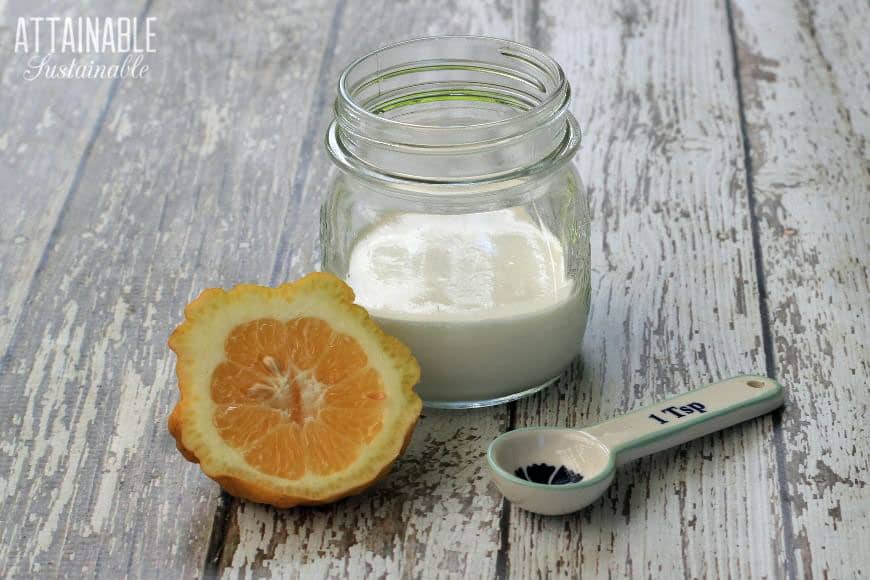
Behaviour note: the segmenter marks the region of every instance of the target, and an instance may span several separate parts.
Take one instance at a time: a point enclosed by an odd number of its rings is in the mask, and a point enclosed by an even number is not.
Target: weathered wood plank
[[[18,17],[34,16],[77,16],[77,2],[39,2],[14,0],[6,4],[0,15],[0,43],[4,48],[0,57],[0,197],[2,201],[2,218],[0,222],[0,358],[5,353],[12,334],[22,314],[30,285],[70,191],[74,189],[110,96],[113,83],[110,79],[78,80],[63,81],[43,78],[27,81],[22,77],[34,53],[13,52]],[[143,10],[145,0],[127,0],[123,2],[97,2],[89,9],[94,13],[109,13],[136,16]],[[90,56],[96,64],[110,64],[120,60],[118,55],[102,53]],[[43,47],[49,42],[48,28],[44,26],[40,38]],[[58,62],[70,60],[65,54]]]
[[[149,76],[120,84],[80,180],[68,202],[29,293],[0,375],[5,395],[0,402],[4,496],[0,542],[0,558],[5,576],[57,575],[114,577],[165,574],[172,577],[200,575],[218,494],[216,486],[177,454],[164,422],[176,396],[173,359],[165,345],[166,336],[179,319],[182,306],[204,287],[236,284],[240,280],[268,283],[292,174],[299,147],[298,135],[305,121],[333,9],[332,2],[232,4],[156,3],[159,44]]]
[[[487,443],[507,426],[507,407],[495,409],[448,413],[425,410],[410,447],[391,474],[375,490],[332,506],[315,509],[276,510],[243,502],[234,503],[218,571],[229,577],[268,572],[286,577],[383,577],[449,575],[477,578],[493,576],[500,543],[499,517],[502,499],[489,482],[482,463]],[[511,37],[524,15],[515,16],[514,8],[506,2],[440,4],[424,2],[399,3],[385,1],[347,4],[336,26],[333,62],[321,76],[320,102],[314,103],[305,139],[314,143],[305,159],[310,164],[296,173],[286,233],[280,245],[274,284],[313,269],[319,261],[318,209],[332,169],[321,141],[332,118],[331,106],[339,73],[353,58],[386,42],[420,35],[472,33]]]
[[[582,515],[541,519],[513,509],[501,519],[501,502],[482,470],[483,447],[508,421],[507,408],[458,414],[426,412],[413,445],[394,473],[374,491],[332,507],[281,511],[231,502],[215,570],[231,575],[334,576],[489,576],[505,570],[515,577],[555,575],[852,576],[868,572],[868,445],[863,424],[867,411],[868,273],[863,259],[870,253],[868,162],[868,8],[860,2],[811,3],[738,1],[734,10],[758,224],[773,348],[765,362],[756,286],[751,215],[723,4],[622,2],[612,7],[514,1],[444,7],[419,4],[328,2],[197,7],[158,2],[160,52],[146,81],[23,84],[16,54],[0,54],[0,184],[4,205],[0,231],[0,356],[0,386],[0,491],[0,572],[5,576],[199,575],[214,519],[218,488],[176,455],[163,422],[175,398],[172,362],[163,343],[183,304],[205,286],[290,279],[317,266],[317,209],[330,167],[320,146],[338,73],[351,57],[381,42],[421,33],[478,32],[538,43],[566,66],[586,139],[578,161],[595,203],[593,313],[582,360],[551,393],[517,405],[517,423],[583,425],[719,376],[771,366],[790,389],[776,453],[767,418],[624,469],[606,499]],[[15,14],[80,14],[78,7],[8,6],[0,37],[8,41]],[[141,3],[107,9],[91,5],[88,13],[137,13]]]
[[[870,9],[864,2],[739,1],[735,3],[735,18],[759,238],[762,249],[767,310],[771,319],[772,366],[782,380],[793,386],[782,421],[781,478],[788,491],[794,546],[787,556],[790,569],[798,577],[859,577],[870,572],[870,495],[866,489],[870,455],[867,433],[870,317],[867,259],[870,254],[870,168],[865,145],[870,126],[867,108],[870,97],[870,47],[867,43]]]
[[[593,214],[593,279],[592,310],[580,364],[551,392],[517,404],[517,426],[541,424],[583,426],[713,380],[747,372],[765,372],[765,366],[736,88],[724,2],[637,2],[626,0],[609,6],[575,3],[569,12],[554,4],[542,4],[539,37],[543,47],[561,62],[575,89],[574,110],[585,132],[578,163],[591,195]],[[781,518],[771,417],[765,417],[621,468],[607,496],[582,514],[547,519],[512,508],[507,566],[512,577],[751,577],[778,576],[781,571]]]
[[[868,164],[867,141],[870,131],[870,63],[867,58],[870,53],[870,41],[867,36],[870,29],[870,8],[867,3],[859,0],[840,0],[836,2],[821,2],[814,0],[804,7],[799,16],[801,30],[810,34],[809,39],[815,46],[831,76],[830,88],[837,96],[839,116],[848,126],[849,132],[844,136],[860,148],[861,158]]]

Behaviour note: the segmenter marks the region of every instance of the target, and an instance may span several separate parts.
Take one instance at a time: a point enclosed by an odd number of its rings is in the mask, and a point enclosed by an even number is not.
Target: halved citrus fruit
[[[406,346],[382,332],[362,307],[353,304],[354,294],[348,286],[332,275],[315,272],[296,282],[273,288],[242,284],[229,291],[207,289],[185,309],[185,320],[172,334],[168,343],[177,355],[177,373],[181,397],[169,419],[169,428],[181,453],[233,495],[279,507],[325,503],[362,491],[383,476],[407,445],[421,410],[421,400],[412,389],[419,379],[419,366]]]

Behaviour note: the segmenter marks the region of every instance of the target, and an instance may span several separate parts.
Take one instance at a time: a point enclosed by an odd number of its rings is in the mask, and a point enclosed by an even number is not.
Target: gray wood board
[[[765,373],[765,361],[735,77],[726,7],[723,2],[624,2],[605,6],[577,3],[567,12],[550,3],[541,5],[541,46],[561,62],[575,87],[574,107],[586,138],[577,162],[591,194],[593,221],[593,286],[591,315],[583,347],[581,367],[545,396],[517,403],[516,426],[540,424],[578,426],[594,423],[715,380],[746,373]],[[507,562],[511,577],[587,576],[742,577],[779,576],[782,569],[782,530],[772,419],[767,416],[623,467],[605,497],[583,513],[548,519],[515,509],[510,510]]]
[[[154,6],[160,45],[147,78],[120,82],[78,182],[65,203],[29,293],[0,375],[2,385],[15,385],[2,400],[2,453],[4,486],[11,490],[4,503],[0,560],[7,575],[152,575],[162,570],[175,577],[200,575],[215,511],[218,487],[177,454],[164,422],[176,398],[173,360],[164,342],[178,320],[183,306],[203,288],[246,281],[268,283],[277,240],[287,225],[283,220],[300,143],[298,139],[316,91],[316,75],[326,42],[333,5],[320,2],[228,5],[164,2]]]
[[[0,361],[5,353],[14,330],[25,308],[26,302],[33,278],[49,245],[59,217],[72,191],[76,189],[106,107],[118,83],[108,79],[78,80],[59,80],[40,77],[28,82],[23,76],[32,58],[41,59],[46,53],[13,52],[18,18],[38,15],[71,16],[78,12],[78,2],[48,2],[12,1],[4,5],[0,15],[3,24],[0,28],[0,95],[0,200],[2,204],[0,224]],[[135,16],[144,10],[144,0],[121,2],[96,1],[91,8],[96,14],[113,10]],[[89,57],[97,64],[113,64],[121,59],[118,55],[102,53]],[[43,26],[40,42],[44,48],[49,43],[48,26]],[[54,55],[56,64],[70,61],[68,55]],[[35,38],[30,38],[30,50],[35,50]]]
[[[870,284],[866,262],[870,252],[870,164],[867,157],[870,45],[866,42],[870,23],[870,8],[863,2],[740,1],[734,6],[758,232],[764,267],[763,277],[770,322],[771,367],[789,388],[789,400],[782,419],[780,477],[787,490],[784,507],[789,511],[787,569],[795,577],[859,577],[870,572],[870,523],[870,494],[866,488],[866,475],[870,466],[870,440],[867,433],[870,320]]]
[[[529,1],[449,4],[298,1],[235,6],[161,2],[87,7],[87,13],[157,16],[159,49],[146,80],[22,82],[20,54],[0,54],[0,184],[4,209],[0,229],[0,426],[0,482],[5,508],[0,515],[0,572],[9,577],[154,575],[411,576],[820,576],[842,577],[868,573],[867,410],[870,213],[867,151],[870,8],[861,1],[688,2],[544,3]],[[280,283],[318,267],[317,211],[331,171],[322,144],[339,71],[354,57],[384,42],[417,35],[467,32],[515,38],[544,48],[565,65],[585,139],[578,161],[593,204],[593,306],[582,357],[553,390],[509,407],[463,413],[425,412],[409,450],[386,480],[364,495],[319,509],[279,510],[222,498],[218,487],[177,454],[164,422],[176,398],[173,360],[164,342],[186,303],[205,288],[242,282]],[[511,425],[592,423],[718,377],[767,370],[785,382],[789,397],[784,415],[752,422],[622,469],[607,496],[585,513],[543,519],[505,506],[482,470],[487,441]],[[76,3],[41,5],[11,3],[5,9],[0,36],[10,47],[17,15],[82,15]]]

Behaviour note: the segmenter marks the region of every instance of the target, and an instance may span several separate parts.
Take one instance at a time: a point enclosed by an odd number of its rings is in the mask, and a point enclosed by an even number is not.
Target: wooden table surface
[[[155,0],[93,0],[88,3],[8,0],[0,28],[0,215],[0,577],[232,576],[333,577],[786,577],[853,578],[870,574],[870,437],[868,433],[870,197],[870,8],[865,0],[564,1],[304,0],[240,3]],[[547,51],[563,65],[574,90],[573,109],[585,132],[577,163],[592,198],[592,312],[580,359],[552,389],[512,405],[466,412],[425,411],[410,448],[389,477],[368,493],[325,508],[280,510],[233,499],[176,452],[165,421],[177,397],[173,357],[165,343],[185,304],[204,288],[246,282],[276,284],[318,268],[318,208],[331,168],[322,144],[339,72],[353,57],[393,39],[444,33],[477,33],[516,39]],[[787,386],[785,410],[625,466],[604,498],[580,514],[547,518],[528,514],[503,501],[484,472],[483,453],[490,439],[513,426],[590,424],[702,383],[742,373],[767,373]],[[18,16],[93,15],[155,17],[156,49],[146,78],[123,80],[22,80],[29,56],[12,50]],[[92,55],[98,63],[116,63],[121,54]]]

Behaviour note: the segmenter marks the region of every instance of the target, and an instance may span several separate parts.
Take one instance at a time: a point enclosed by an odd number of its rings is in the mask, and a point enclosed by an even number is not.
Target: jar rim
[[[557,61],[542,51],[515,41],[483,35],[441,35],[414,37],[380,47],[357,58],[345,67],[338,80],[338,94],[335,107],[337,116],[341,115],[341,108],[345,108],[354,116],[364,121],[407,129],[420,129],[440,132],[461,129],[485,129],[515,125],[525,118],[534,117],[549,108],[561,98],[566,108],[568,103],[565,92],[570,92],[569,84],[562,68]],[[428,125],[406,122],[388,118],[373,113],[357,102],[352,93],[353,87],[348,87],[348,78],[361,64],[384,53],[407,46],[428,42],[455,42],[457,41],[480,41],[489,42],[513,49],[515,53],[509,55],[526,61],[553,77],[556,85],[542,101],[529,109],[507,118],[487,122],[462,125]],[[502,48],[501,53],[506,54]]]
[[[334,118],[326,134],[326,150],[340,170],[379,184],[406,199],[415,188],[423,196],[476,197],[473,187],[486,183],[490,192],[502,187],[509,189],[554,170],[571,160],[580,143],[580,127],[568,108],[572,91],[561,66],[548,54],[514,41],[476,35],[452,35],[413,38],[385,46],[354,59],[340,74]],[[428,172],[425,160],[432,158],[446,173]],[[434,119],[433,124],[406,121],[410,118]],[[458,101],[458,107],[444,104],[449,101]]]

